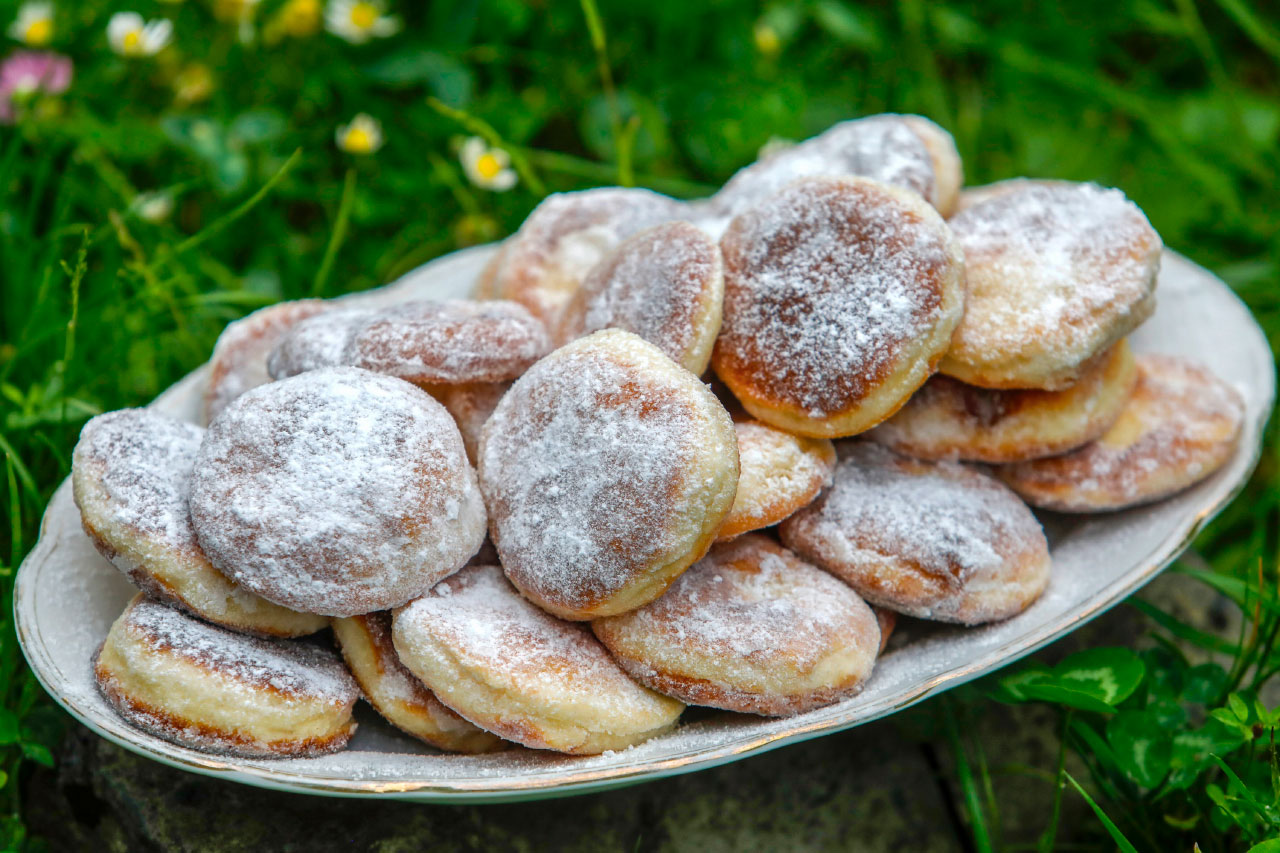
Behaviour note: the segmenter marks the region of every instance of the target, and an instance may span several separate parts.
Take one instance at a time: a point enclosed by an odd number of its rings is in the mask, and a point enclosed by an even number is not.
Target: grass
[[[42,508],[64,475],[80,425],[96,412],[140,404],[203,361],[223,324],[279,299],[332,295],[382,284],[432,257],[511,232],[545,192],[622,182],[686,197],[708,193],[774,137],[801,139],[842,118],[883,111],[924,112],[954,132],[971,184],[1020,174],[1094,181],[1121,187],[1144,208],[1168,245],[1222,275],[1251,307],[1274,345],[1280,340],[1280,213],[1280,20],[1274,5],[1235,0],[1089,0],[1036,5],[1011,2],[855,4],[829,0],[778,2],[521,3],[515,0],[400,5],[403,32],[361,47],[324,33],[284,34],[285,0],[264,0],[243,23],[236,0],[138,3],[139,12],[174,19],[174,44],[156,57],[124,60],[106,49],[105,24],[120,3],[59,3],[52,48],[75,60],[75,78],[66,94],[32,103],[19,125],[0,127],[0,569],[4,605],[0,625],[0,812],[9,847],[24,844],[19,795],[25,761],[50,761],[62,720],[24,670],[8,617],[13,572],[35,540]],[[1276,511],[1280,494],[1273,435],[1250,490],[1202,536],[1199,548],[1218,572],[1233,578],[1276,550]],[[460,139],[474,133],[510,150],[521,181],[511,192],[491,193],[469,183],[456,158]],[[370,156],[346,155],[334,146],[334,128],[364,111],[383,122],[386,146]],[[154,217],[156,195],[172,200],[172,214]],[[13,19],[18,4],[0,1],[0,24]]]

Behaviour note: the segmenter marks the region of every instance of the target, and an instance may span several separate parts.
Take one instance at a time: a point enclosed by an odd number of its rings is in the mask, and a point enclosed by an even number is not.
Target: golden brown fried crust
[[[1117,420],[1137,381],[1137,365],[1126,341],[1122,341],[1088,362],[1078,383],[1062,391],[1026,390],[994,390],[968,385],[950,377],[935,374],[895,415],[867,435],[873,439],[916,458],[938,460],[946,459],[1002,463],[1021,461],[1064,453],[1098,438]]]
[[[1064,455],[995,468],[996,475],[1033,505],[1064,512],[1098,512],[1125,508],[1158,500],[1194,485],[1220,468],[1234,453],[1243,423],[1244,405],[1239,393],[1205,369],[1183,359],[1144,354],[1137,359],[1139,377],[1134,391],[1117,421],[1096,441]]]
[[[400,662],[392,640],[390,612],[383,611],[334,621],[334,632],[344,659],[368,702],[390,723],[406,733],[440,749],[466,753],[482,753],[504,748],[499,738],[467,722],[446,706]]]
[[[716,541],[727,541],[749,531],[768,527],[778,523],[812,501],[830,481],[836,458],[835,449],[829,440],[795,436],[754,421],[738,421],[734,424],[738,441],[740,464],[739,485],[733,508],[717,534]]]
[[[893,414],[932,373],[943,356],[963,310],[963,258],[941,216],[916,195],[865,179],[811,178],[793,184],[765,204],[735,219],[721,241],[725,267],[724,323],[711,360],[717,375],[756,418],[791,432],[812,437],[840,437],[866,430]],[[869,320],[870,312],[857,301],[871,296],[849,288],[849,280],[863,265],[894,279],[903,290],[898,313],[886,320]],[[839,258],[821,248],[829,242],[845,247]],[[834,341],[867,340],[856,352]]]

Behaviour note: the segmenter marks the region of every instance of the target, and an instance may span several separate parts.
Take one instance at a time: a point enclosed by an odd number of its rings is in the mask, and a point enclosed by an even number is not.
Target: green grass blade
[[[1138,853],[1138,851],[1122,832],[1085,790],[1069,773],[1065,773],[1065,778],[1083,798],[1093,811],[1112,839],[1123,853]]]

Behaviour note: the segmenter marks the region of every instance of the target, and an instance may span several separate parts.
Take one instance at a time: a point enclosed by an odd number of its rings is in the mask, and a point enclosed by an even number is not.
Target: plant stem
[[[323,292],[333,267],[338,252],[346,237],[351,210],[353,206],[356,186],[356,173],[354,168],[349,168],[346,173],[339,206],[331,233],[323,258],[312,285],[311,295],[316,298]]]

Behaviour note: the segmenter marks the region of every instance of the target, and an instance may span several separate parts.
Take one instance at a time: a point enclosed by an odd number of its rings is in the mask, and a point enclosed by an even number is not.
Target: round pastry
[[[1026,505],[996,479],[956,463],[916,461],[869,441],[841,445],[832,488],[780,525],[781,539],[789,548],[845,581],[869,602],[915,617],[972,625],[1004,619],[1023,611],[1043,592],[1049,580],[1050,556],[1043,530]]]
[[[738,481],[738,458],[732,420],[706,386],[651,344],[628,331],[603,330],[562,347],[535,365],[508,390],[483,430],[479,462],[480,482],[491,517],[490,532],[508,577],[532,602],[565,619],[589,619],[633,609],[657,597],[685,568],[704,554],[732,505]]]
[[[353,368],[321,368],[255,389],[235,401],[209,428],[193,469],[190,503],[192,518],[200,543],[214,565],[241,585],[286,607],[333,616],[357,615],[404,604],[462,566],[484,539],[485,511],[459,432],[446,410],[426,393],[403,381]]]
[[[1137,381],[1137,367],[1127,341],[1122,340],[1092,360],[1077,383],[1061,391],[984,389],[936,374],[894,416],[871,431],[867,436],[900,452],[922,459],[951,459],[1001,463],[1021,461],[1064,453],[1098,438],[1117,420]]]
[[[391,614],[386,611],[332,620],[333,633],[347,665],[367,700],[386,720],[399,729],[435,747],[452,752],[481,753],[501,748],[502,743],[496,736],[469,723],[442,704],[428,688],[401,663],[393,645]]]
[[[145,592],[209,621],[239,631],[269,636],[294,637],[319,631],[328,623],[324,617],[296,612],[267,601],[233,583],[212,566],[198,544],[188,509],[191,473],[205,429],[147,409],[127,409],[99,415],[86,423],[73,453],[72,472],[73,491],[85,532],[100,552]]]
[[[553,194],[542,201],[513,236],[504,245],[491,291],[499,298],[517,300],[552,328],[557,325],[560,312],[592,268],[610,251],[631,235],[654,225],[682,217],[683,205],[678,201],[644,189],[622,188],[599,188],[577,192]]]
[[[593,268],[565,308],[557,339],[562,344],[603,328],[620,328],[634,333],[652,343],[685,368],[699,376],[706,370],[721,323],[723,295],[723,268],[718,247],[704,231],[691,223],[679,221],[656,226],[629,238]]]
[[[830,440],[799,437],[754,421],[738,421],[734,423],[738,446],[740,471],[738,486],[732,509],[717,534],[717,541],[730,540],[745,532],[771,526],[778,523],[812,501],[824,487],[829,486],[837,457]]]
[[[520,305],[506,300],[488,301],[453,300],[442,302],[420,301],[396,305],[380,312],[352,332],[343,359],[344,363],[425,385],[507,381],[516,378],[551,348],[545,327]]]
[[[267,371],[272,379],[278,380],[323,367],[340,366],[344,364],[345,351],[354,330],[375,315],[373,311],[350,308],[333,308],[320,314],[303,319],[285,333],[267,358]]]
[[[216,342],[210,362],[210,371],[204,399],[206,422],[212,421],[230,402],[249,390],[272,380],[267,370],[267,358],[286,332],[302,320],[327,310],[328,306],[321,300],[308,299],[281,303],[263,308],[238,321],[228,324]]]
[[[1029,182],[993,196],[953,217],[949,222],[964,253],[968,292],[965,314],[939,370],[969,384],[993,388],[1033,388],[1058,391],[1078,381],[1088,361],[1136,328],[1153,313],[1162,242],[1139,208],[1120,192],[1088,184],[1045,184]]]
[[[662,597],[634,611],[593,621],[592,629],[622,667],[643,685],[687,703],[771,716],[792,715],[841,700],[858,692],[869,677],[882,640],[875,613],[852,589],[763,536],[754,534],[718,546],[681,576]]]
[[[946,225],[934,209],[909,192],[861,178],[811,178],[794,183],[762,205],[735,219],[721,241],[725,267],[724,323],[713,354],[714,370],[754,417],[788,431],[814,437],[847,436],[866,430],[895,412],[930,375],[950,344],[951,336],[964,311],[963,258]]]
[[[879,607],[873,607],[872,609],[876,617],[880,632],[880,641],[878,653],[883,654],[887,646],[891,636],[897,625],[897,615],[894,611]]]
[[[506,247],[505,243],[499,243],[474,282],[471,293],[473,299],[482,300],[493,300],[499,298],[498,289],[498,276],[501,271]]]
[[[510,386],[509,382],[494,383],[473,383],[458,385],[447,385],[425,386],[425,390],[438,400],[454,418],[463,439],[468,459],[473,464],[477,464],[480,439],[483,427]]]
[[[684,707],[678,702],[633,683],[586,626],[565,622],[545,613],[520,596],[496,566],[471,566],[456,574],[424,596],[394,612],[393,641],[404,665],[428,685],[442,702],[476,725],[525,746],[574,754],[594,754],[635,745],[672,728]]]
[[[839,123],[818,135],[748,166],[736,173],[712,199],[713,207],[732,218],[761,204],[798,179],[813,177],[862,177],[914,192],[936,207],[941,203],[931,150],[918,128],[930,133],[924,122],[936,130],[929,140],[941,150],[946,149],[932,137],[945,132],[923,118],[884,114]],[[907,118],[918,118],[917,122],[908,122]]]
[[[357,727],[350,714],[360,691],[335,653],[307,642],[247,637],[187,616],[141,595],[136,596],[111,628],[93,663],[97,685],[104,698],[128,723],[148,733],[181,746],[212,753],[259,758],[312,756],[342,750]]]
[[[1003,180],[983,185],[967,187],[960,192],[951,217],[969,208],[1002,194],[1027,188],[1031,186],[1068,187],[1075,185],[1074,182],[1061,180],[1018,177]]]
[[[1183,490],[1209,476],[1232,457],[1241,432],[1245,411],[1243,397],[1233,388],[1203,368],[1180,358],[1145,354],[1138,357],[1138,380],[1135,390],[1115,423],[1096,441],[1064,455],[997,468],[995,474],[1032,505],[1065,512],[1095,512],[1119,509],[1158,500]]]
[[[916,115],[900,115],[900,119],[920,138],[928,152],[932,163],[935,181],[933,197],[929,199],[942,216],[949,217],[955,212],[963,183],[963,165],[952,135],[930,119]]]

